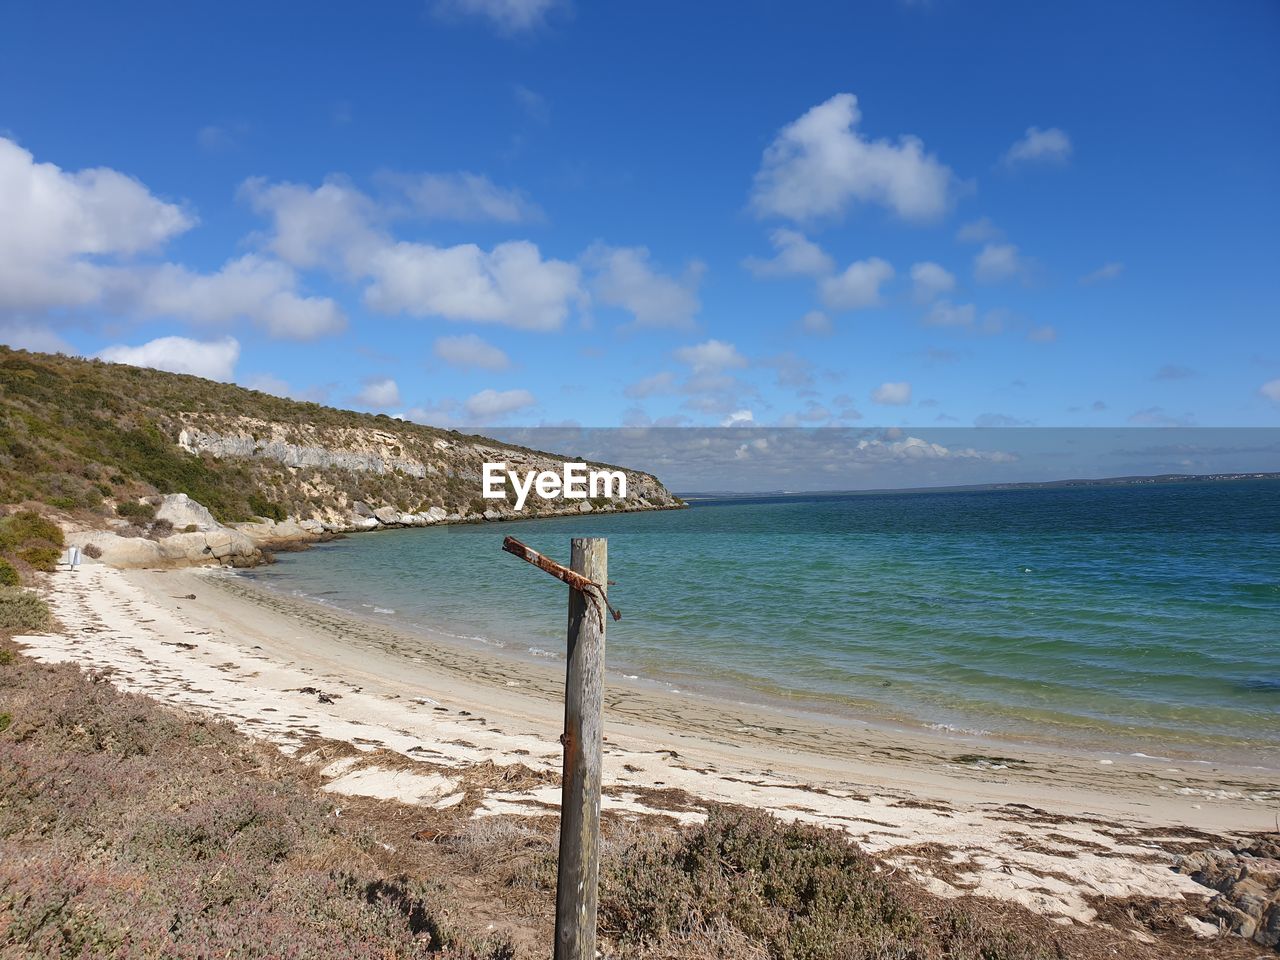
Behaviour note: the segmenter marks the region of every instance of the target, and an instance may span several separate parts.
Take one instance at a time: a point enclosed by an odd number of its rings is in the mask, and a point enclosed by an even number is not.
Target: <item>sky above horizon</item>
[[[288,396],[449,426],[794,426],[1280,427],[1280,5],[1269,2],[1051,5],[923,0],[836,4],[589,4],[567,0],[452,0],[372,5],[77,3],[7,3],[0,13],[0,342],[190,372]]]

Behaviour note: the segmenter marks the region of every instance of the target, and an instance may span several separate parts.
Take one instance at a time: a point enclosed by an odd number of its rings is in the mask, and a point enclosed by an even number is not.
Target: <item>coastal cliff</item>
[[[502,500],[482,498],[482,465],[499,461],[515,471],[558,471],[573,458],[416,423],[291,400],[232,385],[148,369],[0,348],[0,504],[34,506],[53,513],[68,533],[68,540],[119,566],[179,566],[193,563],[250,564],[261,561],[263,548],[282,548],[344,533],[377,529],[587,513],[666,509],[684,506],[653,474],[605,464],[588,465],[620,471],[626,478],[626,496],[573,500],[531,498],[519,511],[509,485]]]

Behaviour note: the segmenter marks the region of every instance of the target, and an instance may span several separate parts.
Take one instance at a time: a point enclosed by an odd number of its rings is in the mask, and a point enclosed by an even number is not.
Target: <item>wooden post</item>
[[[584,590],[571,589],[569,599],[567,669],[564,736],[564,758],[557,894],[555,960],[595,960],[598,882],[602,752],[602,694],[605,651],[605,616]],[[602,538],[573,538],[570,569],[596,584],[607,584],[607,540]]]

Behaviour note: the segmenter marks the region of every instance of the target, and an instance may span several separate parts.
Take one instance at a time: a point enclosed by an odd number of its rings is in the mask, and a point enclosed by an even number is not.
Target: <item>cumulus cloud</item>
[[[383,242],[370,223],[378,216],[378,210],[373,201],[343,178],[330,176],[318,188],[287,182],[271,184],[262,178],[250,178],[240,187],[240,194],[254,211],[272,220],[273,231],[267,242],[268,248],[284,261],[302,269],[343,266],[356,273],[359,261],[372,248]]]
[[[839,310],[852,310],[874,306],[880,303],[880,286],[894,277],[894,269],[886,260],[876,257],[851,263],[842,273],[824,279],[820,285],[821,297],[828,308]]]
[[[783,228],[772,231],[770,240],[777,253],[771,258],[748,257],[742,264],[755,276],[765,278],[801,276],[819,277],[830,273],[834,268],[834,261],[819,245],[809,240],[799,231]]]
[[[1280,378],[1265,382],[1259,389],[1259,393],[1263,396],[1280,404]]]
[[[1037,163],[1060,164],[1065,163],[1070,157],[1073,149],[1069,136],[1062,130],[1055,127],[1042,130],[1034,126],[1027,128],[1023,137],[1014,143],[1004,155],[1002,159],[1003,164],[1008,167]]]
[[[178,336],[165,336],[137,346],[115,345],[107,347],[98,354],[98,358],[111,362],[156,369],[221,381],[231,381],[240,352],[240,344],[234,337],[227,337],[212,341],[201,341]]]
[[[390,378],[375,378],[365,379],[361,390],[355,397],[356,402],[369,407],[384,409],[398,405],[400,401],[400,392],[397,382]]]
[[[501,324],[525,330],[552,331],[561,328],[572,303],[580,297],[579,267],[563,261],[543,258],[536,245],[527,241],[502,242],[488,252],[474,244],[439,247],[421,243],[399,242],[385,245],[370,254],[365,267],[370,279],[363,298],[370,308],[385,313],[404,313],[414,316],[436,315],[450,320]]]
[[[296,274],[287,264],[250,254],[229,262],[215,274],[199,274],[175,263],[139,270],[116,280],[117,294],[124,294],[131,310],[146,317],[171,317],[208,325],[227,325],[242,317],[256,323],[274,338],[306,341],[340,332],[346,325],[346,317],[333,299],[298,295]]]
[[[548,14],[560,4],[560,0],[436,0],[435,7],[437,14],[447,17],[470,16],[486,19],[502,33],[513,34],[532,31],[544,23]]]
[[[739,368],[747,366],[747,360],[733,344],[715,339],[710,339],[700,344],[678,348],[673,354],[677,360],[690,366],[695,372],[724,370],[730,368]]]
[[[1117,261],[1107,263],[1081,278],[1080,283],[1086,285],[1090,285],[1118,278],[1123,273],[1125,264]]]
[[[504,351],[473,334],[441,337],[435,341],[434,352],[437,357],[454,366],[490,370],[502,370],[510,366],[510,359]]]
[[[536,399],[530,391],[523,389],[500,391],[485,389],[471,396],[465,403],[466,413],[479,423],[486,423],[504,418],[517,411],[536,405]]]
[[[910,274],[913,285],[913,295],[918,302],[927,303],[955,288],[955,276],[938,264],[933,262],[925,261],[916,263],[911,267]]]
[[[500,324],[526,330],[559,330],[573,305],[584,298],[578,265],[543,256],[535,244],[520,240],[499,243],[489,251],[471,243],[447,247],[393,239],[384,225],[404,211],[379,204],[341,178],[330,178],[316,188],[291,183],[269,184],[259,180],[247,181],[241,191],[257,211],[271,218],[274,230],[265,242],[279,257],[301,268],[322,267],[339,270],[352,280],[364,283],[365,305],[378,312],[416,316],[439,316],[448,320]],[[403,178],[390,178],[406,189],[429,182],[430,204],[444,205],[442,185],[450,181],[425,175],[409,183]],[[473,197],[455,198],[456,212],[477,202]]]
[[[903,219],[920,221],[938,218],[950,205],[954,191],[954,174],[931,154],[926,153],[921,139],[905,135],[896,142],[866,139],[857,130],[861,117],[856,96],[843,92],[814,107],[782,130],[766,150],[753,187],[752,206],[760,216],[778,216],[801,222],[838,216],[855,203],[878,203]]]
[[[994,283],[1009,279],[1022,273],[1025,267],[1016,245],[1005,243],[987,243],[974,258],[974,276],[979,282]]]
[[[1044,343],[1048,343],[1056,341],[1058,334],[1054,326],[1048,324],[1034,327],[1028,331],[1027,338],[1033,342]]]
[[[739,427],[750,426],[754,424],[754,415],[752,410],[748,409],[742,409],[731,412],[723,418],[720,425],[723,427]]]
[[[637,326],[686,329],[694,326],[694,318],[701,306],[697,291],[705,267],[699,262],[690,263],[681,279],[664,274],[652,266],[649,250],[643,247],[611,247],[596,243],[584,255],[584,262],[594,271],[593,288],[598,299],[607,305],[621,308],[631,313]]]
[[[949,327],[972,327],[976,317],[976,307],[972,304],[954,304],[946,299],[935,301],[923,320],[928,326]]]
[[[124,262],[139,254],[154,251],[195,224],[195,217],[182,207],[155,197],[139,181],[109,168],[94,168],[70,173],[50,163],[38,163],[32,154],[7,138],[0,137],[0,252],[0,311],[35,310],[89,306],[99,301],[114,272],[106,261]]]
[[[875,403],[883,405],[906,405],[911,401],[912,388],[910,382],[887,382],[883,383],[872,391],[871,398]]]

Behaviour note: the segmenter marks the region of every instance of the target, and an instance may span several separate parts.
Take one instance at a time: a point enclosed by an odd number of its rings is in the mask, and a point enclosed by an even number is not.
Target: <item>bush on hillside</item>
[[[16,586],[20,584],[20,578],[18,573],[11,563],[0,558],[0,586]]]
[[[34,593],[15,586],[0,587],[0,631],[16,633],[39,631],[47,629],[52,625],[52,614],[46,602]]]
[[[21,511],[0,519],[0,549],[11,548],[18,548],[36,541],[43,541],[55,547],[63,547],[64,538],[61,528],[54,522],[42,517],[33,511]]]
[[[42,572],[51,573],[55,571],[62,552],[58,547],[50,545],[46,542],[37,541],[17,551],[17,557],[35,569]]]
[[[139,519],[149,521],[155,517],[155,507],[148,503],[132,501],[125,501],[116,506],[116,513],[121,517],[132,519]]]

